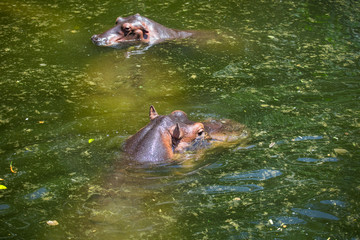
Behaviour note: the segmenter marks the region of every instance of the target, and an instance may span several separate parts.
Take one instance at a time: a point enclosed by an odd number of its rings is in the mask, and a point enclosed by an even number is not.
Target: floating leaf
[[[90,139],[89,138],[88,143],[92,143],[95,139]]]
[[[336,154],[340,154],[341,155],[346,154],[349,152],[345,149],[339,148],[335,148],[334,151]]]
[[[3,185],[0,185],[0,189],[7,189],[7,187]]]
[[[47,224],[51,226],[55,226],[60,224],[55,220],[50,220],[46,222],[48,223]]]
[[[12,173],[16,173],[17,172],[16,169],[15,170],[12,164],[12,160],[10,164],[10,169]]]

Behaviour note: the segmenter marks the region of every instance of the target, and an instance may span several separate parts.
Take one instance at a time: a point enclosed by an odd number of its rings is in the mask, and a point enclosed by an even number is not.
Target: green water
[[[360,165],[359,161],[360,93],[360,5],[358,1],[217,1],[158,1],[26,1],[2,0],[0,4],[1,14],[0,145],[0,184],[8,188],[0,191],[0,239],[360,239]],[[148,122],[148,108],[152,103],[161,115],[179,109],[188,113],[190,119],[198,121],[210,117],[232,119],[246,124],[253,134],[249,145],[210,151],[199,161],[147,169],[128,169],[121,164],[121,143]],[[144,53],[126,58],[127,49],[118,50],[95,47],[89,37],[111,27],[119,15],[126,16],[139,13],[169,27],[204,31],[202,39],[166,42],[152,47]],[[48,226],[48,220],[56,220],[60,225]],[[10,172],[10,163],[16,169],[16,173]]]

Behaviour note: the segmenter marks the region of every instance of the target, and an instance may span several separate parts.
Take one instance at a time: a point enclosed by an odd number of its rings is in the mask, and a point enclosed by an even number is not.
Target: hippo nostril
[[[91,38],[92,41],[95,45],[100,46],[102,43],[102,39],[98,37],[100,36],[96,35],[93,35]]]

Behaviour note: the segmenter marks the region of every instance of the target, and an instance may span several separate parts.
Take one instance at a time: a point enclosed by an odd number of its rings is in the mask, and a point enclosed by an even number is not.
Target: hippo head
[[[184,151],[196,141],[200,141],[206,137],[203,124],[199,122],[194,122],[189,120],[185,112],[177,110],[168,115],[159,115],[153,106],[151,106],[149,111],[150,123],[144,127],[134,135],[127,140],[124,145],[124,150],[129,158],[138,162],[149,163],[160,163],[172,159],[175,153],[180,153]]]
[[[143,42],[148,43],[150,39],[149,36],[149,32],[146,25],[147,19],[143,17],[138,14],[124,18],[120,17],[116,19],[115,27],[114,27],[103,33],[98,35],[94,35],[90,38],[94,44],[98,46],[118,46],[136,44]]]

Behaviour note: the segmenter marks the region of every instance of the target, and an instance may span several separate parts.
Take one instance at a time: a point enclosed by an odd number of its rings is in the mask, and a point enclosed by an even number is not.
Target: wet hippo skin
[[[204,124],[204,128],[205,132],[209,135],[208,139],[211,139],[211,141],[228,142],[235,142],[248,138],[250,133],[248,129],[246,129],[245,125],[230,119],[224,119],[218,120],[210,118],[202,122]]]
[[[149,111],[150,123],[148,124],[127,140],[124,145],[124,151],[128,158],[137,162],[148,163],[160,163],[172,159],[175,153],[181,153],[192,144],[192,142],[196,140],[198,141],[205,137],[204,128],[203,123],[190,121],[187,116],[183,111],[177,110],[168,115],[159,115],[153,106],[151,106]]]
[[[139,14],[127,17],[118,17],[116,20],[116,26],[108,30],[101,34],[95,35],[91,37],[93,43],[98,46],[110,46],[114,47],[121,46],[132,45],[142,43],[146,43],[152,45],[168,39],[185,38],[191,37],[193,33],[189,31],[184,31],[172,29],[166,27],[148,18],[144,17]]]
[[[195,151],[204,149],[222,144],[231,143],[235,143],[248,138],[250,134],[244,125],[232,120],[226,119],[222,120],[208,119],[202,122],[194,122],[188,119],[186,113],[180,110],[177,110],[168,115],[159,115],[152,105],[149,111],[150,123],[141,129],[134,135],[124,142],[124,151],[128,160],[130,160],[141,163],[161,163],[173,159],[176,153],[182,153],[186,151]]]
[[[232,146],[236,144],[245,144],[249,142],[250,138],[250,131],[246,127],[246,126],[240,123],[230,119],[221,119],[219,120],[217,119],[210,118],[203,121],[202,122],[206,136],[205,138],[195,140],[192,144],[188,146],[187,151],[195,151],[217,147],[223,147]]]

